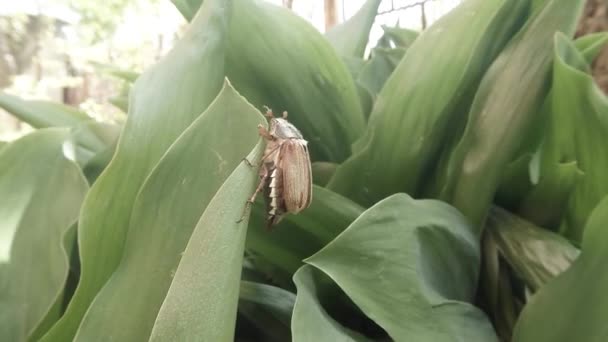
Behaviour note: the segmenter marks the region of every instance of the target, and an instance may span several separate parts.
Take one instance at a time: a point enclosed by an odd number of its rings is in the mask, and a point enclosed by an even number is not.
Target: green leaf
[[[363,208],[342,196],[324,188],[314,185],[311,206],[297,215],[288,215],[269,233],[266,228],[266,207],[261,205],[254,206],[249,230],[247,238],[247,249],[254,257],[256,266],[278,283],[290,288],[292,275],[303,265],[302,261],[319,250],[338,235],[363,212]]]
[[[393,72],[406,52],[406,48],[383,49],[385,48],[375,48],[372,52],[372,56],[359,73],[357,81],[361,86],[370,93],[375,101],[386,81]]]
[[[381,0],[367,0],[359,10],[350,18],[344,22],[329,29],[325,35],[328,40],[341,56],[358,57],[363,58],[372,25],[373,25]]]
[[[481,230],[483,220],[498,187],[503,170],[515,156],[520,143],[527,137],[535,118],[539,115],[543,99],[549,89],[549,73],[553,56],[553,37],[556,31],[562,31],[570,34],[574,32],[584,1],[576,0],[565,2],[557,0],[548,0],[545,4],[509,44],[485,74],[474,100],[465,132],[454,152],[448,167],[449,181],[443,197],[459,209]]]
[[[545,285],[533,296],[522,312],[515,328],[513,342],[542,342],[549,341],[554,342],[583,340],[587,342],[596,342],[605,341],[608,331],[605,319],[608,315],[608,298],[605,294],[608,283],[608,275],[605,271],[605,266],[608,261],[608,232],[605,228],[608,221],[608,197],[605,197],[593,211],[585,228],[581,254],[574,262],[570,268],[556,278]]]
[[[249,281],[241,281],[239,296],[240,301],[252,303],[265,307],[270,311],[283,323],[289,326],[296,297],[294,294],[278,287]]]
[[[248,198],[254,190],[258,179],[256,170],[242,162],[215,193],[197,224],[184,251],[183,240],[180,246],[176,245],[173,251],[167,249],[159,251],[156,262],[149,262],[150,271],[158,270],[158,264],[167,254],[183,252],[179,265],[157,316],[156,304],[150,305],[151,300],[150,295],[157,291],[145,291],[141,298],[142,308],[124,315],[128,318],[134,314],[134,319],[123,328],[128,330],[129,325],[141,323],[146,311],[152,310],[152,315],[147,315],[148,320],[157,317],[149,341],[233,341],[239,292],[239,288],[248,220],[238,221],[244,210]],[[219,96],[217,106],[222,109],[215,115],[221,119],[238,110],[243,111],[239,118],[235,115],[235,121],[223,124],[223,129],[214,128],[218,136],[227,129],[236,126],[239,120],[250,124],[255,122],[257,111],[242,99],[238,102],[237,94],[223,95],[228,97],[225,104],[221,104],[223,93]],[[253,152],[247,157],[251,160],[258,161],[262,158],[264,144],[260,142]],[[132,292],[142,288],[140,284],[125,289],[125,295],[131,297],[129,308],[133,306]],[[239,161],[238,154],[230,152],[227,168],[230,170],[234,163]],[[243,146],[252,147],[257,137],[253,130]],[[243,132],[232,137],[245,137],[250,126],[242,123]],[[216,191],[215,186],[204,185],[197,188],[201,191]],[[173,266],[166,265],[165,276],[170,281]],[[163,230],[159,230],[158,248],[167,242],[162,240]],[[166,169],[168,174],[181,163],[174,163]],[[150,235],[149,226],[142,230],[142,235]],[[204,116],[213,115],[214,104]],[[134,334],[124,340],[140,340]],[[226,143],[223,151],[235,148]],[[204,133],[192,130],[193,137]],[[133,265],[133,271],[141,270],[141,266]],[[214,149],[202,143],[199,148]],[[149,253],[142,253],[142,257],[150,259]],[[209,127],[209,122],[201,123],[201,127]],[[167,221],[168,225],[175,215],[170,215]],[[258,121],[264,121],[263,117],[257,114]],[[187,147],[189,142],[185,140],[183,147]],[[107,327],[116,327],[115,322]],[[93,329],[92,334],[101,330]],[[204,134],[211,134],[208,129]]]
[[[404,28],[398,27],[392,27],[384,25],[383,24],[382,28],[384,32],[383,36],[378,41],[377,47],[385,48],[389,48],[393,47],[398,48],[402,48],[406,49],[409,48],[419,35],[419,32],[412,30]]]
[[[323,274],[310,265],[304,265],[294,274],[294,281],[297,287],[298,292],[294,308],[292,322],[292,333],[294,342],[309,341],[365,341],[366,339],[361,335],[343,326],[332,318],[327,312],[319,299],[327,296],[326,291],[327,277],[323,277]]]
[[[220,91],[224,77],[224,48],[230,2],[208,0],[201,9],[201,13],[191,24],[189,30],[166,57],[139,77],[133,88],[130,111],[113,159],[91,189],[84,204],[79,227],[79,246],[82,265],[80,282],[64,316],[42,340],[49,341],[68,341],[73,339],[84,314],[101,288],[115,271],[122,256],[134,204],[142,185],[167,150],[182,133],[205,110]],[[96,333],[97,338],[107,337]],[[236,117],[240,113],[231,113]],[[124,304],[129,305],[128,299]]]
[[[231,330],[218,323],[224,322],[230,326],[230,317],[235,315],[246,228],[245,223],[237,224],[248,198],[255,188],[256,171],[244,165],[232,172],[259,140],[255,127],[265,121],[258,111],[250,105],[227,83],[217,98],[209,107],[173,144],[148,176],[134,201],[122,259],[118,267],[91,304],[76,335],[76,340],[91,341],[106,338],[97,332],[114,329],[113,338],[127,341],[148,339],[155,319],[163,322],[157,333],[159,338],[172,331],[180,336],[177,340],[188,340],[187,336],[204,326],[206,330],[214,325],[217,330],[207,332],[216,337],[202,340],[221,341],[219,332],[232,333],[234,329],[234,316]],[[261,156],[261,146],[254,156],[248,157],[255,163]],[[179,305],[186,302],[193,303],[188,309]],[[178,315],[176,305],[181,307],[183,315]],[[193,321],[203,318],[203,312],[205,319],[206,323]]]
[[[435,200],[415,200],[404,194],[398,194],[385,199],[366,211],[341,234],[320,251],[305,261],[320,269],[335,281],[362,311],[388,332],[393,340],[440,341],[490,341],[497,340],[494,331],[482,312],[469,303],[473,298],[477,282],[479,258],[479,244],[472,228],[467,221],[458,211],[446,204]]]
[[[70,139],[66,145],[66,154],[78,164],[83,167],[89,163],[97,154],[102,153],[108,149],[112,149],[117,143],[122,126],[117,125],[92,121],[79,124],[75,126],[71,129]]]
[[[89,116],[83,112],[75,108],[58,103],[48,101],[34,100],[24,100],[15,96],[0,92],[0,107],[21,120],[36,128],[40,128],[62,126],[73,126],[85,121],[92,120]]]
[[[574,162],[584,174],[576,184],[569,200],[565,217],[565,229],[563,233],[574,241],[580,241],[586,221],[591,211],[608,192],[608,175],[605,171],[608,167],[608,155],[604,147],[608,144],[608,100],[591,76],[589,67],[586,61],[569,39],[562,35],[558,35],[555,40],[555,58],[553,78],[552,109],[551,125],[544,153],[549,160],[541,166],[541,180],[544,173],[551,173],[550,162],[567,161]]]
[[[61,312],[55,309],[54,303],[62,298],[69,267],[68,252],[64,246],[64,236],[70,227],[77,219],[81,204],[88,189],[87,183],[77,166],[63,155],[63,146],[69,134],[68,129],[51,128],[40,130],[25,136],[4,148],[0,153],[0,218],[0,264],[4,285],[0,294],[0,303],[2,318],[0,322],[0,334],[6,341],[24,341],[31,335],[44,318],[50,324],[59,318]]]
[[[258,332],[263,333],[263,341],[275,341],[279,342],[292,340],[290,328],[291,318],[296,296],[292,293],[281,288],[265,284],[249,281],[242,280],[239,295],[239,314],[245,317],[257,328]],[[248,335],[244,335],[245,338],[252,338]]]
[[[268,106],[272,108],[279,114],[286,110],[289,114],[289,119],[302,133],[309,142],[309,150],[313,161],[341,162],[351,154],[350,144],[362,134],[365,124],[365,120],[356,86],[347,68],[327,40],[310,24],[287,9],[259,0],[239,0],[234,3],[228,45],[226,65],[227,75],[237,90],[259,109]]]
[[[605,46],[608,41],[608,32],[597,32],[599,33],[594,33],[583,36],[575,40],[574,44],[579,51],[583,54],[587,63],[591,64],[602,50]]]
[[[289,119],[302,133],[308,142],[312,160],[317,161],[342,162],[351,153],[350,144],[362,134],[365,122],[356,87],[346,67],[324,37],[310,24],[287,9],[257,0],[242,0],[234,2],[234,16],[231,22],[227,56],[227,74],[237,90],[260,110],[266,104],[278,113],[289,111]]]
[[[325,186],[329,181],[336,170],[337,164],[333,163],[325,162],[316,162],[311,165],[314,183],[320,186]]]
[[[175,6],[184,17],[186,20],[190,21],[193,19],[199,8],[203,2],[203,0],[171,0]]]
[[[487,231],[496,244],[499,252],[531,290],[535,291],[559,274],[567,269],[579,255],[579,250],[564,238],[557,234],[536,226],[498,207],[493,207],[489,214],[486,226]]]
[[[423,184],[422,179],[439,156],[442,143],[450,134],[449,122],[455,120],[454,116],[463,117],[463,112],[456,109],[469,88],[475,88],[484,71],[518,27],[519,22],[526,9],[527,1],[471,0],[463,3],[436,22],[416,39],[382,89],[374,106],[365,135],[354,144],[352,156],[338,168],[328,187],[364,205],[370,205],[391,194],[402,191],[415,194]]]

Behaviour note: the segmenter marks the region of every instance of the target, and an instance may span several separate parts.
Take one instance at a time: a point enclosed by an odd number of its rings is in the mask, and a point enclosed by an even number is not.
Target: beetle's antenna
[[[283,111],[282,116],[283,119],[287,119],[288,115],[288,112],[287,111]]]

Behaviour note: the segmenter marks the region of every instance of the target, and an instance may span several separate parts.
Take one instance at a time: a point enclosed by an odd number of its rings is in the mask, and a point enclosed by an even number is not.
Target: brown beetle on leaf
[[[259,171],[260,181],[254,193],[247,202],[247,209],[251,206],[259,192],[264,190],[268,213],[267,224],[268,228],[278,223],[286,213],[296,214],[310,205],[312,197],[312,180],[310,159],[307,144],[299,130],[294,125],[287,121],[287,112],[283,112],[283,118],[275,118],[271,109],[266,107],[266,115],[270,120],[270,127],[268,131],[263,125],[258,125],[259,134],[266,139],[267,143]],[[249,165],[253,165],[246,160]]]

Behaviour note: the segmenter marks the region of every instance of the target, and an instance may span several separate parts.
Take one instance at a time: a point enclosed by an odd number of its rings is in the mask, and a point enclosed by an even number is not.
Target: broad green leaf
[[[0,92],[0,107],[21,120],[36,128],[40,128],[62,126],[72,126],[91,119],[87,114],[73,107],[49,101],[35,100],[25,100],[15,96],[6,93]]]
[[[37,131],[11,143],[0,152],[0,236],[0,264],[4,286],[0,295],[0,305],[3,317],[0,321],[0,336],[7,341],[25,341],[47,314],[46,320],[51,323],[59,318],[61,312],[53,310],[55,301],[62,297],[69,267],[67,251],[64,247],[64,236],[70,227],[77,219],[81,204],[89,187],[78,167],[64,156],[63,146],[69,135],[69,129],[50,128]]]
[[[248,220],[238,221],[243,214],[247,200],[257,185],[258,175],[255,169],[242,162],[217,190],[215,184],[201,184],[198,191],[211,191],[212,197],[191,235],[185,233],[183,241],[172,250],[166,249],[157,254],[157,260],[148,264],[153,272],[167,255],[183,253],[178,265],[168,265],[165,271],[166,283],[171,286],[159,293],[162,304],[156,316],[156,305],[150,305],[152,291],[145,291],[141,298],[142,309],[128,313],[125,317],[136,316],[123,328],[128,330],[130,325],[142,324],[142,317],[156,319],[149,341],[233,341],[240,286],[240,282]],[[218,149],[227,160],[225,167],[231,171],[241,159],[243,147],[253,148],[257,137],[255,131],[247,132],[257,122],[264,121],[263,117],[243,99],[238,100],[238,94],[229,89],[233,94],[220,95],[217,102],[211,105],[209,111],[203,115],[203,119],[212,115],[216,105],[220,110],[216,115],[220,122],[231,116],[235,117],[219,127],[209,127],[210,122],[200,123],[206,130],[192,131],[193,137],[215,131],[217,140],[225,130],[234,127],[234,135],[230,135],[222,149]],[[249,160],[260,161],[265,145],[261,141],[249,156]],[[131,296],[129,308],[133,306],[132,292],[142,288],[140,284],[125,290],[126,297]],[[230,141],[236,137],[248,137],[238,148],[231,146]],[[199,148],[191,150],[194,154],[206,147],[210,152],[215,148],[202,143]],[[159,230],[158,248],[168,243],[162,239],[163,230]],[[138,239],[150,234],[150,229],[143,224],[142,235]],[[167,224],[178,214],[178,205],[174,214],[168,217]],[[218,164],[207,161],[200,164],[209,164],[211,170]],[[181,163],[173,163],[165,176]],[[142,269],[134,264],[131,273]],[[140,340],[134,335],[124,340]],[[183,147],[188,148],[191,142],[185,141]],[[145,315],[148,310],[152,311],[153,315]],[[149,252],[142,257],[150,259]],[[222,104],[222,96],[227,96],[226,100]],[[108,328],[115,326],[113,322]],[[192,228],[183,230],[189,232]]]
[[[536,226],[498,207],[494,207],[490,212],[485,228],[495,242],[500,253],[504,258],[531,290],[535,291],[550,280],[568,268],[579,255],[578,249],[560,235]]]
[[[341,162],[351,154],[350,144],[362,134],[365,122],[356,87],[347,69],[335,51],[321,34],[306,21],[285,8],[273,5],[261,0],[241,0],[234,2],[233,17],[231,22],[226,65],[227,75],[237,90],[259,109],[264,105],[271,107],[279,114],[286,110],[289,114],[289,119],[302,133],[308,142],[312,160],[319,161]]]
[[[296,270],[302,266],[302,261],[319,250],[339,234],[363,212],[363,208],[342,196],[324,188],[314,185],[312,205],[297,215],[287,215],[270,233],[266,228],[266,208],[262,205],[257,205],[253,208],[250,228],[247,238],[247,249],[253,256],[257,267],[276,282],[286,287],[292,287],[291,279]]]
[[[465,132],[454,152],[448,167],[449,181],[443,197],[464,213],[480,231],[487,211],[498,187],[503,170],[515,156],[520,143],[528,134],[533,125],[535,117],[539,115],[543,99],[549,89],[549,73],[553,56],[553,37],[557,31],[573,34],[584,0],[561,1],[557,0],[548,0],[509,44],[486,73],[480,85],[470,112]]]
[[[608,314],[608,298],[605,294],[608,283],[608,273],[604,271],[608,259],[608,232],[605,227],[608,220],[608,196],[598,204],[591,214],[585,227],[581,253],[569,269],[544,286],[535,294],[524,308],[515,328],[513,342],[558,342],[575,341],[598,342],[605,341],[608,334],[608,326],[605,321]]]
[[[297,296],[294,308],[291,327],[292,327],[293,342],[324,341],[363,341],[367,340],[361,335],[343,326],[332,318],[325,309],[319,299],[328,295],[324,293],[326,282],[322,273],[309,265],[304,265],[294,274],[294,281],[297,287]]]
[[[472,301],[476,289],[480,254],[478,241],[473,228],[458,211],[446,204],[435,200],[415,200],[404,194],[398,194],[385,199],[366,211],[341,234],[321,250],[305,261],[326,273],[352,300],[368,316],[384,329],[394,340],[433,341],[496,341],[495,333],[483,313],[468,302]]]
[[[587,63],[591,64],[602,50],[605,46],[608,41],[608,33],[604,32],[597,32],[599,33],[594,33],[583,36],[575,40],[574,44],[576,47],[582,54],[584,56]]]
[[[206,321],[210,323],[213,316],[220,320],[207,327],[216,326],[218,330],[214,334],[225,330],[218,322],[230,323],[231,311],[236,316],[236,305],[243,253],[246,224],[236,224],[242,215],[246,201],[255,188],[256,171],[244,165],[233,171],[254,146],[259,137],[255,127],[265,121],[258,111],[250,105],[227,82],[217,98],[202,115],[193,122],[170,147],[146,179],[134,201],[122,259],[116,270],[98,294],[86,313],[76,336],[76,341],[96,341],[108,337],[99,335],[99,331],[113,331],[112,338],[127,341],[138,341],[148,338],[155,320],[169,319],[165,323],[177,329],[171,317],[178,319],[176,306],[187,301],[193,304],[188,308],[181,307],[185,316],[179,316],[179,321],[190,320],[192,324],[180,325],[180,340],[187,340],[191,329],[199,329],[203,325],[192,321],[207,312]],[[255,161],[261,157],[260,149],[250,160]],[[194,281],[193,277],[211,279],[215,281]],[[197,286],[208,287],[199,291],[187,290]],[[160,337],[173,330],[163,328]],[[188,296],[198,292],[198,301]],[[202,340],[218,341],[223,340],[219,337]],[[224,292],[211,292],[213,288]]]
[[[382,89],[374,106],[365,135],[354,146],[352,156],[338,168],[328,187],[364,205],[370,205],[391,194],[402,191],[415,194],[422,185],[422,180],[438,157],[442,143],[450,134],[449,122],[456,119],[452,116],[464,117],[463,113],[456,110],[469,88],[475,88],[484,71],[518,27],[527,6],[527,1],[479,0],[470,0],[464,2],[436,22],[416,39]]]
[[[356,86],[346,67],[330,44],[313,26],[287,9],[274,5],[262,0],[240,0],[234,2],[233,17],[231,21],[226,64],[227,75],[237,90],[259,109],[268,106],[275,110],[275,115],[287,110],[289,119],[302,133],[309,142],[309,148],[313,161],[341,162],[351,154],[350,144],[362,134],[365,124],[365,120]]]
[[[367,0],[357,12],[350,18],[344,22],[329,29],[325,35],[328,40],[341,56],[358,57],[363,58],[372,25],[373,25],[381,0]]]
[[[166,57],[138,78],[131,94],[131,107],[114,157],[109,165],[95,183],[86,198],[80,218],[79,231],[79,246],[82,265],[80,282],[64,316],[49,332],[43,340],[48,341],[67,341],[72,340],[88,307],[102,287],[116,269],[121,258],[135,200],[143,183],[169,147],[196,118],[200,116],[220,91],[224,79],[225,33],[227,27],[229,2],[216,0],[210,0],[201,8],[201,12],[191,24],[189,30]],[[97,333],[98,338],[104,337]]]

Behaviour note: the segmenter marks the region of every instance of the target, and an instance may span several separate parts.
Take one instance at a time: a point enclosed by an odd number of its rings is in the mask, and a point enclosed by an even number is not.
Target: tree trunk
[[[592,33],[604,31],[608,31],[608,0],[588,0],[582,17],[578,27],[576,37]],[[608,47],[605,47],[594,62],[592,67],[593,71],[593,75],[596,81],[606,94],[608,91]]]

